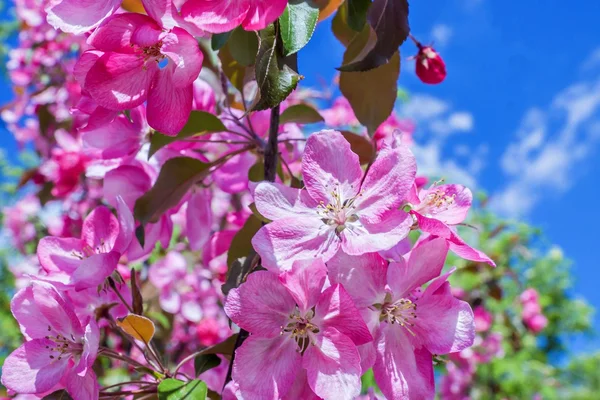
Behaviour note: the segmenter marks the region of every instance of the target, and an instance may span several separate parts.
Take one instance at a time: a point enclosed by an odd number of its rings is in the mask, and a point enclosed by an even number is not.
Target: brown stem
[[[276,176],[278,161],[278,137],[280,114],[280,107],[278,105],[271,110],[269,134],[267,143],[264,152],[264,180],[274,182]],[[232,367],[235,360],[236,351],[243,343],[250,333],[241,328],[235,343],[231,359],[223,388],[231,381]]]

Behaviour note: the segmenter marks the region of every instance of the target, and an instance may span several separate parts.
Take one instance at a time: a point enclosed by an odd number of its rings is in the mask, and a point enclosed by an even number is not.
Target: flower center
[[[456,194],[448,196],[443,190],[437,189],[429,193],[428,193],[416,210],[427,216],[438,213],[448,210],[451,205],[454,204],[455,200]]]
[[[108,247],[106,242],[101,238],[100,245],[95,248],[95,249],[88,245],[83,246],[81,253],[73,250],[71,253],[71,255],[82,260],[86,258],[90,257],[96,254],[108,253],[110,250]]]
[[[355,201],[361,194],[351,198],[343,200],[338,186],[336,185],[335,189],[331,193],[331,199],[330,203],[326,205],[321,201],[317,208],[317,213],[321,218],[324,224],[326,225],[335,227],[336,234],[339,235],[347,228],[351,227],[353,223],[359,222],[359,217],[356,211]]]
[[[296,309],[294,313],[290,315],[286,326],[282,327],[281,334],[286,334],[293,338],[298,344],[297,352],[303,353],[311,342],[311,336],[319,332],[319,328],[315,324],[311,323],[314,313],[312,310],[308,311],[305,316],[301,316],[299,310]]]
[[[49,345],[45,347],[50,350],[49,358],[53,360],[61,360],[64,356],[69,357],[81,354],[83,350],[83,344],[77,342],[75,337],[71,334],[70,338],[65,337],[60,334],[54,335],[49,335],[45,337],[45,338],[54,342],[55,346],[53,347]],[[52,332],[52,327],[48,325],[48,331]]]
[[[417,304],[410,300],[405,298],[403,298],[395,302],[387,302],[383,304],[381,308],[380,321],[392,324],[397,324],[404,328],[415,337],[415,333],[411,330],[415,325],[412,321],[417,318]]]

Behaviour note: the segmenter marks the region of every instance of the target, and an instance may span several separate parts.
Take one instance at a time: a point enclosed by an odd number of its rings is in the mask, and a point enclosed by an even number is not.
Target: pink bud
[[[419,51],[416,57],[416,74],[422,82],[429,84],[440,84],[445,78],[447,73],[444,61],[436,51],[431,46],[423,46],[419,44]]]

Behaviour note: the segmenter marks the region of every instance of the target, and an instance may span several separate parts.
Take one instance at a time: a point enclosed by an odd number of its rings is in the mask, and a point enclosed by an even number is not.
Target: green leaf
[[[201,354],[194,359],[195,375],[197,377],[204,372],[216,367],[221,364],[221,359],[217,355],[213,354]]]
[[[181,199],[187,192],[193,184],[203,179],[208,172],[210,165],[194,158],[184,157],[178,157],[167,160],[161,169],[159,175],[153,187],[135,202],[134,213],[135,218],[143,224],[150,222],[154,223],[158,221],[164,212],[178,204]]]
[[[310,4],[307,0],[288,4],[279,19],[281,33],[284,49],[283,55],[288,56],[297,52],[301,49],[308,43],[314,32],[319,16],[319,9]]]
[[[260,93],[260,98],[257,104],[252,108],[255,110],[262,110],[272,108],[278,105],[289,96],[289,94],[296,88],[298,81],[302,78],[289,66],[290,60],[286,60],[278,50],[278,28],[272,23],[263,30],[259,32],[259,50],[257,56],[255,68],[256,78]]]
[[[348,11],[347,4],[343,4],[338,10],[332,21],[332,25],[331,28],[334,35],[343,46],[346,47],[350,44],[353,38],[359,34],[348,26]]]
[[[262,224],[260,220],[253,215],[250,215],[242,228],[237,233],[232,240],[227,256],[227,263],[230,267],[232,263],[239,258],[246,257],[253,248],[251,242],[251,240],[258,230],[261,228]]]
[[[45,396],[42,400],[73,400],[73,398],[65,391],[67,390],[59,390]]]
[[[323,122],[324,118],[312,107],[306,104],[297,104],[289,107],[284,110],[280,116],[280,123],[291,123],[289,122],[304,124]]]
[[[232,31],[228,31],[230,32],[219,33],[217,34],[213,34],[211,38],[211,46],[212,50],[217,51],[221,49],[228,41],[232,33]]]
[[[344,58],[344,65],[338,69],[341,71],[367,71],[376,68],[389,62],[398,51],[399,46],[406,40],[410,31],[408,20],[409,7],[407,0],[374,0],[368,11],[368,18],[370,26],[374,33],[375,41],[368,52],[361,53],[358,57],[349,59]],[[347,23],[350,23],[350,15]]]
[[[369,8],[371,5],[371,0],[347,0],[348,8],[348,26],[354,30],[354,31],[361,32],[367,20],[367,15]]]
[[[231,56],[242,66],[250,66],[254,64],[258,50],[258,38],[256,32],[252,31],[246,31],[241,27],[237,27],[232,33],[228,45]]]
[[[150,143],[149,158],[153,155],[160,149],[165,146],[176,141],[194,136],[200,136],[210,132],[219,132],[224,131],[227,129],[218,117],[208,112],[193,110],[190,115],[186,124],[176,136],[169,136],[156,132],[152,136]]]
[[[224,73],[228,78],[234,87],[238,89],[241,93],[245,82],[245,77],[247,72],[247,68],[234,59],[232,55],[228,43],[219,51],[218,55],[221,62],[221,67]]]
[[[340,76],[340,90],[350,103],[358,120],[367,127],[369,134],[372,136],[379,125],[387,119],[393,110],[397,92],[397,83],[400,71],[400,58],[397,51],[390,62],[368,72],[342,72]],[[350,44],[344,55],[344,61],[351,59],[367,45],[371,36],[371,29],[368,25],[363,30]]]
[[[206,399],[207,393],[207,387],[205,383],[199,380],[194,380],[189,382],[185,382],[175,379],[168,378],[162,381],[158,387],[158,400],[202,400]]]

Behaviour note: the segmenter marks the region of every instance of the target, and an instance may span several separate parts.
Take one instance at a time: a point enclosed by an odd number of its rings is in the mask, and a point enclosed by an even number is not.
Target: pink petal
[[[398,208],[408,194],[413,184],[416,173],[416,161],[410,150],[405,146],[401,146],[395,149],[381,152],[369,170],[360,189],[361,195],[355,203],[361,220],[366,220],[371,223],[377,223],[383,220],[390,211]]]
[[[306,370],[300,369],[296,376],[296,378],[290,390],[286,394],[283,398],[283,400],[322,400],[312,390],[308,384]]]
[[[85,87],[96,102],[103,107],[113,110],[123,110],[133,108],[141,104],[146,100],[150,86],[158,69],[157,63],[152,62],[146,63],[139,55],[133,54],[107,53],[97,60],[86,76]]]
[[[341,202],[354,197],[358,193],[363,172],[360,166],[358,155],[352,152],[349,143],[339,132],[331,130],[324,130],[309,136],[307,141],[302,164],[302,174],[308,191],[313,199],[328,204],[334,191],[338,193]]]
[[[66,389],[69,394],[75,399],[96,400],[99,398],[99,385],[95,374],[91,368],[90,368],[84,376],[80,376],[71,370],[65,375]]]
[[[135,51],[131,46],[134,35],[139,28],[148,27],[153,28],[157,33],[161,31],[160,27],[150,18],[142,14],[134,13],[122,13],[114,16],[93,32],[88,39],[88,44],[95,49],[107,52],[132,53]]]
[[[111,275],[116,268],[121,254],[115,251],[112,251],[108,253],[96,254],[83,260],[80,266],[72,275],[72,283],[74,284],[75,290],[80,291],[90,288],[94,288],[103,283],[106,278]]]
[[[103,184],[103,192],[105,200],[112,206],[117,207],[117,196],[121,196],[130,210],[133,210],[136,200],[151,188],[152,184],[149,176],[142,168],[131,165],[123,165],[106,173]]]
[[[81,264],[81,258],[79,255],[83,256],[83,248],[85,244],[82,240],[74,238],[61,238],[49,236],[41,239],[38,244],[37,253],[40,264],[46,272],[58,272],[63,271],[67,273],[71,273]]]
[[[468,303],[457,299],[450,293],[450,286],[448,282],[444,282],[433,294],[427,290],[418,301],[418,317],[415,321],[415,325],[412,329],[416,335],[414,339],[418,344],[424,345],[432,354],[444,354],[458,352],[472,345],[475,337],[475,329],[473,311]]]
[[[91,0],[64,0],[51,2],[46,8],[48,23],[56,29],[75,34],[81,34],[89,31],[100,24],[104,20],[118,10],[121,0],[107,0],[103,1]]]
[[[10,307],[13,315],[19,324],[20,329],[26,340],[37,339],[43,338],[48,335],[48,329],[49,323],[38,308],[33,298],[33,290],[31,286],[28,286],[18,291],[11,300]]]
[[[438,238],[428,242],[421,242],[412,249],[408,262],[403,261],[390,263],[387,274],[388,285],[394,295],[394,299],[398,299],[408,296],[412,290],[420,287],[431,280],[439,276],[444,265],[448,250],[448,245],[444,239]]]
[[[163,45],[161,48],[161,52],[169,57],[175,66],[172,79],[172,83],[175,88],[186,88],[194,83],[198,76],[201,70],[203,61],[203,55],[196,39],[184,30],[180,28],[176,27],[162,39]]]
[[[276,275],[267,271],[258,271],[250,275],[244,284],[229,292],[225,306],[225,311],[232,321],[242,328],[255,335],[269,337],[279,336],[282,328],[286,324],[290,314],[295,310],[296,303],[292,297],[278,279]]]
[[[95,252],[107,252],[111,250],[119,233],[119,221],[106,206],[97,206],[85,219],[82,228],[82,239],[86,245],[90,247]]]
[[[361,345],[356,348],[358,349],[361,361],[361,373],[363,374],[367,372],[368,370],[372,368],[376,360],[377,354],[375,345],[371,342]]]
[[[53,359],[50,358],[51,353],[47,347],[55,347],[56,345],[53,341],[45,339],[34,339],[34,340],[26,342],[10,354],[5,360],[2,369],[2,384],[14,392],[23,394],[34,393],[42,394],[52,389],[60,380],[68,366],[70,357],[65,357],[60,360],[56,357]]]
[[[359,354],[355,345],[349,338],[330,326],[321,334],[317,335],[314,341],[314,345],[310,345],[303,355],[302,364],[307,371],[307,377],[310,387],[319,397],[327,399],[351,400],[360,394],[361,385],[360,378],[361,371]]]
[[[297,349],[297,343],[288,336],[278,336],[271,338],[265,338],[250,336],[237,351],[233,367],[232,376],[234,380],[239,386],[239,390],[244,399],[278,400],[286,394],[293,384],[301,365],[301,356]]]
[[[327,262],[327,266],[329,273],[329,278],[332,284],[342,284],[344,288],[353,299],[358,308],[368,307],[374,304],[383,302],[385,295],[385,290],[387,267],[387,262],[376,253],[367,253],[357,256],[351,256],[339,250],[336,255]]]
[[[270,271],[284,272],[290,269],[295,259],[308,259],[321,257],[325,263],[336,253],[340,246],[340,242],[334,231],[328,227],[318,218],[287,218],[272,222],[261,228],[252,239],[252,244],[254,248],[261,257],[262,265]]]
[[[441,207],[428,206],[426,210],[429,217],[437,219],[449,225],[456,225],[464,221],[472,204],[472,194],[470,190],[462,185],[448,184],[444,185],[435,186],[428,190],[422,190],[419,194],[420,200],[427,200],[428,196],[433,193],[442,193],[442,195],[453,199],[451,203],[444,203]]]
[[[278,183],[264,182],[260,182],[254,190],[254,197],[257,209],[263,216],[269,219],[274,220],[290,217],[301,217],[302,215],[313,216],[318,215],[316,208],[317,204],[308,194],[306,190],[297,189]]]
[[[390,249],[406,238],[411,228],[413,221],[409,214],[399,210],[390,210],[383,219],[376,223],[372,223],[366,220],[362,221],[362,215],[359,215],[358,228],[353,230],[352,224],[345,229],[342,233],[343,238],[342,249],[347,253],[353,255],[358,255],[370,252],[376,252]]]
[[[98,353],[100,336],[99,328],[94,318],[92,316],[85,328],[84,339],[84,348],[81,357],[80,362],[75,371],[81,376],[91,372],[93,373],[90,368],[94,363]]]
[[[311,308],[316,305],[319,300],[321,293],[327,274],[326,266],[320,258],[315,259],[301,260],[294,261],[291,270],[285,272],[280,275],[280,280],[294,299],[299,308],[302,316]]]
[[[186,231],[191,249],[195,251],[201,250],[210,237],[213,223],[213,215],[211,207],[212,199],[212,193],[210,189],[198,189],[192,195],[188,201],[186,212]]]
[[[432,358],[431,353],[424,349],[414,350],[407,337],[401,330],[399,325],[383,324],[376,341],[378,355],[373,368],[376,382],[386,399],[395,400],[428,399],[433,399],[435,394]]]
[[[177,15],[177,10],[174,5],[172,0],[142,0],[142,3],[148,15],[156,21],[159,22],[162,27],[166,29],[170,29],[177,25],[177,23],[174,17]]]
[[[52,334],[54,337],[58,334],[69,338],[73,336],[80,338],[83,333],[83,329],[72,307],[60,294],[52,285],[46,283],[35,281],[32,285],[32,291],[33,299],[39,311],[49,323],[51,328],[51,332],[46,335]]]
[[[288,2],[287,0],[255,0],[249,1],[245,0],[249,3],[249,9],[246,17],[242,24],[245,30],[259,30],[263,29],[268,25],[276,20],[283,13]]]
[[[97,127],[96,129],[90,129],[86,128],[81,130],[83,143],[85,147],[101,150],[102,158],[106,159],[119,158],[134,155],[140,149],[142,140],[142,132],[133,124],[129,120],[125,115],[118,115],[113,121],[105,125]]]
[[[122,197],[119,194],[116,198],[117,204],[117,211],[119,226],[118,235],[114,243],[113,250],[122,254],[126,251],[134,237],[135,223],[133,215]]]
[[[346,291],[343,286],[337,284],[330,287],[323,292],[315,309],[315,317],[314,322],[322,329],[326,330],[330,327],[334,328],[354,342],[358,346],[372,341],[373,339],[365,323],[350,296]]]
[[[252,165],[256,164],[256,155],[249,152],[247,152],[234,156],[213,173],[213,179],[218,188],[227,193],[235,194],[247,190],[249,182],[248,177],[248,172]]]
[[[194,25],[201,30],[213,33],[221,33],[229,31],[240,25],[247,15],[250,1],[246,0],[235,0],[226,2],[218,0],[207,1],[205,0],[189,0],[181,7],[181,14],[184,20]]]
[[[184,280],[187,273],[187,263],[185,257],[178,252],[174,251],[169,251],[164,258],[152,264],[149,271],[149,280],[154,286],[160,289],[166,288],[170,285],[175,283],[180,280]]]
[[[179,88],[174,87],[173,76],[174,66],[170,63],[166,68],[159,70],[152,88],[149,93],[147,111],[148,125],[164,134],[175,137],[187,122],[192,108],[193,92],[193,88],[192,84]]]
[[[127,257],[129,262],[134,262],[139,261],[149,256],[151,252],[155,249],[157,243],[161,243],[163,248],[168,248],[171,238],[173,230],[173,223],[169,215],[163,215],[157,223],[151,224],[149,223],[144,226],[145,232],[145,244],[144,248],[141,247],[137,239],[131,241],[129,248],[127,250]]]
[[[104,53],[100,51],[94,50],[86,50],[80,57],[77,61],[73,69],[73,73],[74,77],[81,87],[85,87],[85,83],[86,77],[89,71],[96,62]],[[77,108],[79,109],[79,104]]]
[[[379,254],[384,258],[388,260],[395,261],[403,260],[403,256],[410,252],[412,245],[410,238],[406,236],[406,238],[402,240],[395,246],[388,250],[380,251]]]

